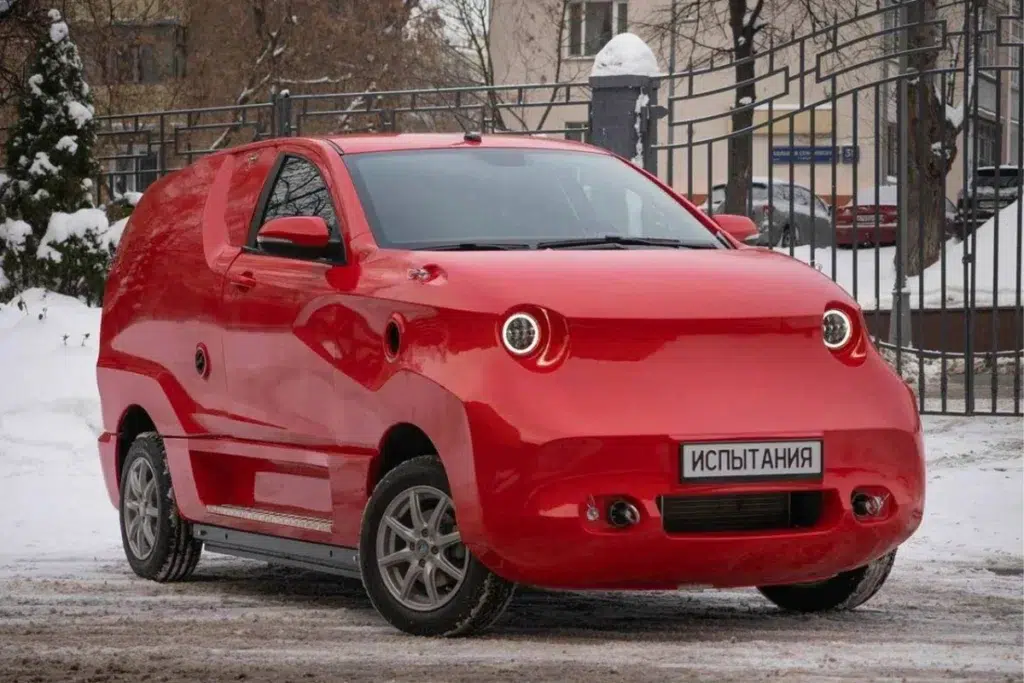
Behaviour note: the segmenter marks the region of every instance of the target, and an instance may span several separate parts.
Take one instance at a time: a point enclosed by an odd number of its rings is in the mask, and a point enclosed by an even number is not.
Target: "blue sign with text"
[[[835,162],[846,164],[856,163],[859,157],[859,149],[856,145],[838,147],[814,146],[773,147],[771,154],[771,160],[773,164],[783,164],[814,163],[831,164]]]

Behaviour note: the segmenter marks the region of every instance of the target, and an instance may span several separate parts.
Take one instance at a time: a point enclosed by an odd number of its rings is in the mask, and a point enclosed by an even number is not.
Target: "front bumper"
[[[697,484],[680,482],[677,437],[574,438],[544,444],[529,457],[534,466],[506,476],[484,500],[485,541],[470,547],[490,569],[510,580],[532,585],[575,589],[669,589],[689,585],[732,587],[796,583],[826,578],[877,559],[907,539],[921,523],[924,500],[924,472],[921,434],[891,428],[818,433],[823,440],[825,468],[820,481],[774,480],[769,482]],[[821,506],[815,522],[807,527],[756,531],[666,533],[659,503],[663,496],[717,496],[787,491],[820,492]],[[851,494],[865,489],[888,496],[883,514],[868,521],[853,514]],[[624,498],[640,509],[640,521],[632,527],[615,528],[606,521],[607,504]],[[601,512],[598,520],[587,519],[587,508],[592,503]]]

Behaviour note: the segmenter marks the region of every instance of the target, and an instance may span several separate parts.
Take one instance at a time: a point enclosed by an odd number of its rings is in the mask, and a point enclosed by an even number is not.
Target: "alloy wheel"
[[[439,489],[429,486],[414,486],[403,491],[393,499],[387,507],[377,530],[376,541],[377,565],[386,587],[394,599],[405,608],[422,612],[435,610],[447,604],[457,593],[465,578],[469,564],[469,555],[461,540],[451,499]]]
[[[124,500],[124,522],[128,544],[131,551],[138,560],[145,560],[153,551],[157,537],[159,517],[159,503],[158,482],[152,467],[146,458],[137,458],[131,465],[126,478]]]

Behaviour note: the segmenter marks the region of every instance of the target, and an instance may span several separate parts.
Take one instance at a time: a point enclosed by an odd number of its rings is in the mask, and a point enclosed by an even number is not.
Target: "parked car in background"
[[[962,231],[968,235],[974,228],[990,219],[995,213],[1016,201],[1020,195],[1022,169],[1018,166],[1002,165],[981,167],[977,169],[973,181],[968,183],[966,189],[959,192],[956,208],[960,222],[972,229]]]
[[[813,241],[816,246],[832,245],[831,213],[828,205],[805,185],[791,184],[785,179],[756,177],[752,179],[748,213],[758,230],[758,234],[747,240],[748,245],[787,247],[791,245],[809,244]],[[712,215],[721,211],[725,202],[726,184],[714,185],[711,196],[710,211]],[[700,207],[707,212],[708,201]]]
[[[856,196],[836,210],[836,242],[837,246],[868,245],[878,245],[883,246],[896,244],[899,232],[898,189],[896,185],[883,185],[875,187],[866,187],[858,190]],[[962,236],[955,206],[947,197],[945,201],[946,237]]]

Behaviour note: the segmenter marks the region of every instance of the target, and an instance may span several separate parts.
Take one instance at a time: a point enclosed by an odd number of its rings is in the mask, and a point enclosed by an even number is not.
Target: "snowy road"
[[[876,599],[853,614],[813,617],[781,615],[750,591],[694,593],[564,594],[521,592],[495,631],[485,638],[439,642],[400,636],[377,617],[358,584],[238,561],[206,559],[192,583],[163,588],[130,578],[120,563],[99,562],[87,576],[70,579],[7,579],[0,584],[0,681],[38,681],[167,681],[435,681],[556,680],[560,681],[783,680],[1020,680],[1022,600],[1020,568],[988,569],[904,563]]]
[[[96,311],[58,297],[43,299],[27,296],[28,311],[0,305],[0,520],[0,682],[277,681],[551,681],[826,680],[1024,681],[1024,562],[1021,543],[1024,520],[1024,421],[1011,418],[925,417],[928,457],[928,500],[922,528],[901,550],[890,581],[871,602],[851,614],[797,617],[776,611],[754,591],[682,593],[560,594],[523,591],[492,633],[482,638],[439,642],[400,635],[375,614],[359,584],[206,554],[192,582],[160,586],[134,578],[123,559],[115,512],[105,497],[94,445],[100,427],[94,375]]]

